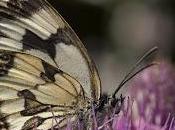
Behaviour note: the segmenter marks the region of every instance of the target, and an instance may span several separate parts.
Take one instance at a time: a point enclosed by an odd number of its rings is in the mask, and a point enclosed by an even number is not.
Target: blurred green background
[[[144,52],[155,45],[159,47],[159,57],[175,62],[175,35],[175,0],[108,0],[49,0],[49,1],[58,11],[72,27],[84,44],[88,50],[89,54],[94,60],[98,68],[102,83],[103,91],[107,91],[110,93],[120,82],[129,70],[129,69],[137,60]]]

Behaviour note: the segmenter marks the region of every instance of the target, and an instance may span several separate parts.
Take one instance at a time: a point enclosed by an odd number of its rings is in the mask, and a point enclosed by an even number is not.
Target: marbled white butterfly
[[[47,130],[55,128],[58,126],[60,128],[66,125],[68,117],[72,121],[79,119],[81,114],[83,114],[83,118],[89,120],[89,114],[92,108],[92,103],[97,111],[105,104],[104,100],[99,100],[101,96],[101,86],[99,77],[95,65],[87,53],[87,51],[82,43],[71,28],[65,21],[51,6],[47,1],[43,0],[0,0],[0,130],[30,130],[34,129]],[[116,100],[112,101],[114,107],[116,104]],[[112,96],[115,100],[115,94],[118,90]],[[119,88],[123,85],[121,84]]]

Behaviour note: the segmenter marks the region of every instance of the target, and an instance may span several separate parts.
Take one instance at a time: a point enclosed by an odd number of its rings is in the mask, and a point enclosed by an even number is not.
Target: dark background
[[[58,11],[65,19],[71,26],[80,38],[88,50],[89,54],[94,60],[97,66],[102,82],[103,90],[113,91],[113,90],[118,84],[129,70],[128,68],[136,62],[139,56],[140,56],[147,50],[155,45],[159,47],[159,59],[171,61],[173,63],[175,60],[175,43],[175,1],[173,0],[107,0],[48,0]]]

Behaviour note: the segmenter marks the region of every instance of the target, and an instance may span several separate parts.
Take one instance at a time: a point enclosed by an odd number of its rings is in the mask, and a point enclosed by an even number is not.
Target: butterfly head
[[[107,94],[103,94],[100,98],[97,106],[95,110],[97,112],[101,112],[105,110],[106,112],[106,110],[110,110],[115,111],[115,114],[118,114],[120,111],[124,101],[125,97],[122,96],[122,94],[119,98],[111,96],[110,96]]]

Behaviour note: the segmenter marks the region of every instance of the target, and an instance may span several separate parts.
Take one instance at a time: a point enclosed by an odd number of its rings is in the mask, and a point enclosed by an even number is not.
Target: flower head
[[[164,126],[166,121],[169,116],[174,116],[175,112],[175,71],[173,67],[169,64],[166,62],[160,62],[160,64],[156,66],[147,69],[137,76],[136,77],[130,88],[128,92],[130,96],[134,98],[133,107],[133,116],[135,121],[144,124],[153,124],[151,125],[155,127],[158,126]],[[168,124],[170,125],[170,121]]]

